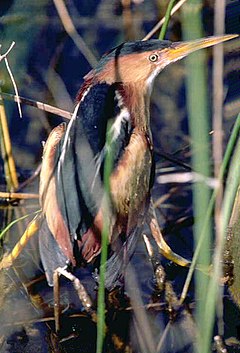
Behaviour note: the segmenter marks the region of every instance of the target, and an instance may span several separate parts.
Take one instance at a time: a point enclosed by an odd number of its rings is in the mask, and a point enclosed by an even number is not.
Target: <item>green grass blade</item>
[[[191,265],[188,274],[183,290],[181,298],[182,302],[184,300],[192,278],[194,270],[196,266],[198,259],[203,243],[208,222],[209,222],[212,216],[217,195],[218,189],[215,189],[211,197],[206,213],[206,217],[199,239],[197,246],[195,250]],[[204,349],[202,352],[208,352],[210,345],[210,340],[212,332],[212,328],[215,311],[215,306],[216,292],[214,295],[215,287],[217,285],[216,281],[220,278],[216,276],[212,283],[210,281],[207,291],[211,290],[213,294],[207,296],[207,300],[206,301],[208,308],[204,315],[208,318],[204,322],[208,322],[209,326],[205,333],[206,339],[202,342]],[[222,181],[227,169],[234,147],[236,143],[239,138],[240,128],[240,114],[239,114],[234,125],[231,135],[228,142],[219,174],[219,182]],[[219,257],[219,253],[218,256],[215,256],[215,263],[217,263]],[[218,273],[219,269],[217,270],[215,267],[214,272],[215,270],[214,276]],[[226,210],[226,214],[229,214],[231,207]],[[222,225],[223,233],[226,226]],[[225,214],[225,210],[223,214]]]
[[[222,208],[219,220],[221,226],[220,231],[220,239],[218,239],[218,243],[214,254],[213,269],[209,284],[207,291],[208,294],[206,299],[204,317],[205,315],[205,334],[203,338],[203,352],[206,353],[210,351],[211,338],[213,329],[216,307],[217,298],[219,293],[219,286],[220,280],[222,273],[222,264],[221,264],[224,245],[225,236],[229,222],[234,202],[240,182],[240,140],[239,140],[230,165],[229,170],[223,202]]]
[[[4,236],[8,231],[9,231],[11,227],[20,221],[21,221],[31,216],[41,212],[41,210],[38,210],[34,212],[23,216],[13,221],[6,226],[0,233],[0,241]]]
[[[104,186],[105,194],[103,204],[103,217],[104,221],[102,235],[101,250],[100,269],[99,280],[97,308],[97,344],[96,353],[102,353],[102,351],[105,335],[105,279],[106,267],[108,248],[108,244],[110,224],[109,196],[110,196],[110,177],[113,167],[113,148],[111,143],[112,137],[110,132],[111,124],[108,124],[106,139],[106,156],[104,166]]]
[[[187,102],[190,136],[192,144],[192,166],[193,170],[207,177],[211,175],[210,158],[209,130],[210,132],[209,121],[208,94],[207,89],[206,54],[204,50],[201,50],[196,53],[189,55],[186,59],[186,66],[187,76],[186,80]],[[210,216],[206,221],[206,211],[208,207],[210,199],[210,188],[203,182],[198,182],[193,184],[193,211],[195,220],[193,229],[195,248],[197,245],[204,225],[205,228],[204,237],[203,236],[201,247],[198,252],[198,257],[199,263],[205,267],[210,264],[210,254],[212,234]],[[184,40],[190,40],[202,37],[201,10],[202,1],[196,0],[189,0],[182,9],[183,19],[183,36]],[[201,350],[202,343],[201,338],[205,333],[203,315],[207,293],[208,277],[201,272],[196,272],[195,293],[196,305],[195,316],[199,331],[199,339],[197,339],[197,348],[199,348],[199,352],[204,353]]]
[[[215,189],[211,197],[206,213],[205,221],[201,232],[197,246],[195,250],[194,254],[188,274],[185,283],[181,297],[182,302],[184,300],[191,281],[194,270],[196,267],[197,262],[204,238],[207,225],[211,218],[213,211],[218,189]],[[222,164],[220,169],[219,178],[220,183],[222,181],[227,169],[234,147],[239,136],[240,130],[240,114],[239,114],[234,125],[229,141],[227,145]]]
[[[161,29],[159,36],[159,40],[163,40],[166,34],[167,29],[171,16],[171,12],[173,8],[176,1],[177,0],[170,0],[165,16],[165,20]]]

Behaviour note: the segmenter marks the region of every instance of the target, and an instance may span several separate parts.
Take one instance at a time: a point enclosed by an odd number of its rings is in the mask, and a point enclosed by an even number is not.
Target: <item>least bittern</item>
[[[50,284],[52,283],[52,275],[55,269],[69,264],[76,265],[83,260],[90,263],[101,251],[101,237],[104,221],[104,217],[108,217],[109,231],[109,241],[111,245],[110,260],[113,264],[106,279],[106,288],[112,288],[115,284],[115,280],[120,274],[119,266],[114,267],[123,248],[127,249],[130,258],[137,235],[149,206],[150,190],[153,182],[154,172],[152,135],[150,128],[150,119],[149,106],[151,92],[155,78],[167,65],[183,58],[194,51],[232,39],[235,35],[212,37],[186,42],[173,43],[169,41],[153,40],[123,43],[102,57],[95,69],[89,72],[77,96],[78,103],[73,117],[67,127],[63,124],[54,129],[45,145],[41,175],[40,196],[44,221],[41,228],[40,241],[41,258]],[[112,154],[112,170],[109,177],[110,192],[108,214],[104,212],[104,203],[105,195],[103,179],[104,175],[104,163],[109,150]]]

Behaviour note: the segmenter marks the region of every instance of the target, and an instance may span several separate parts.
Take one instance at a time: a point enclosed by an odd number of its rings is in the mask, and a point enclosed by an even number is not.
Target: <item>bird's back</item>
[[[50,173],[51,177],[51,182],[54,186],[54,197],[57,201],[55,207],[61,212],[56,212],[56,209],[48,208],[46,213],[52,212],[54,223],[48,225],[64,256],[71,262],[75,261],[76,253],[73,249],[79,248],[79,255],[88,261],[98,254],[101,246],[101,226],[103,222],[101,210],[104,193],[103,177],[104,165],[107,151],[111,151],[113,159],[113,170],[110,176],[110,185],[111,193],[110,197],[111,219],[111,238],[114,243],[119,235],[125,233],[124,240],[142,220],[147,205],[150,186],[150,179],[152,171],[152,151],[151,139],[148,133],[134,126],[130,112],[124,104],[119,85],[115,84],[110,85],[106,83],[83,85],[83,90],[80,94],[80,101],[77,111],[60,140],[54,148],[55,153],[51,155],[54,167]],[[46,201],[53,197],[51,188],[47,188],[41,192],[42,198],[43,210],[46,209]],[[67,232],[63,232],[59,227],[62,223],[66,226]],[[43,158],[43,171],[44,164],[50,161]],[[47,220],[51,218],[48,214],[44,214]],[[42,172],[41,179],[45,177]]]

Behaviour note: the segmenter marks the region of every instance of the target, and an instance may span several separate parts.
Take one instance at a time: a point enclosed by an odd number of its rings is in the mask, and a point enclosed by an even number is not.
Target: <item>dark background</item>
[[[0,1],[0,35],[1,53],[5,52],[13,41],[17,42],[8,58],[20,95],[50,104],[69,111],[73,110],[76,95],[83,81],[83,76],[90,71],[91,66],[65,31],[52,1],[48,0],[31,1],[27,0]],[[124,24],[125,16],[123,2],[111,0],[67,0],[65,2],[76,29],[97,60],[108,50],[126,40],[142,39],[165,13],[167,2],[154,0],[131,1],[131,24],[127,28]],[[23,255],[18,270],[9,271],[1,279],[1,287],[4,293],[1,304],[1,317],[0,342],[1,352],[50,352],[47,336],[52,329],[41,324],[10,326],[15,321],[29,321],[42,315],[32,307],[22,282],[42,272],[38,256],[37,241],[33,240]],[[156,80],[151,102],[151,120],[155,149],[171,154],[190,165],[190,154],[185,91],[185,63],[181,61],[167,68]],[[52,128],[61,122],[61,118],[22,104],[23,118],[19,117],[15,103],[5,101],[14,156],[20,180],[25,180],[41,162],[42,146]],[[167,200],[161,204],[158,210],[159,221],[165,232],[166,239],[176,252],[190,259],[193,251],[192,238],[192,227],[191,186],[187,184],[177,188]],[[224,44],[225,52],[224,85],[225,92],[224,107],[224,142],[226,143],[236,117],[240,110],[239,49],[229,42]],[[180,312],[178,319],[173,325],[168,338],[169,346],[163,347],[165,352],[183,352],[192,352],[191,336],[193,323],[184,313]],[[139,242],[133,261],[137,269],[138,283],[144,303],[148,303],[151,299],[154,286],[153,272],[143,244]],[[239,339],[239,312],[225,291],[225,339],[232,337]],[[226,33],[240,33],[240,1],[227,1],[226,12]],[[176,293],[180,294],[187,271],[179,268],[163,259],[163,263],[169,280],[173,282]],[[214,1],[204,1],[202,10],[203,36],[213,35]],[[181,40],[181,12],[174,15],[170,22],[166,38],[175,41]],[[80,330],[80,342],[86,342],[90,330],[94,330],[91,323],[69,322],[69,331]],[[1,88],[3,92],[15,93],[3,62],[0,65]],[[75,310],[79,309],[73,290],[64,282],[61,300],[75,304]],[[169,168],[180,171],[180,168],[156,154],[157,174]],[[152,313],[153,331],[159,336],[159,325],[165,325],[168,319],[160,313]],[[154,200],[172,190],[176,185],[160,186],[156,181],[153,190]],[[208,48],[208,83],[209,97],[211,103],[212,73],[212,50]],[[94,296],[94,283],[90,281],[91,269],[81,272],[81,277],[89,290]],[[44,285],[36,289],[43,295],[45,302],[52,304],[52,291]],[[11,249],[16,240],[18,230],[14,230],[4,246],[5,250]],[[182,228],[173,227],[176,221],[185,216],[190,222]],[[64,346],[63,351],[76,352],[77,342]],[[90,352],[94,350],[92,345],[80,345],[79,351]],[[4,190],[3,164],[0,159],[1,190]],[[9,221],[4,211],[0,219],[2,229]],[[28,190],[37,192],[38,180]],[[238,352],[237,344],[232,346],[228,352]],[[188,301],[194,303],[191,290]],[[26,207],[33,209],[37,207],[35,203]],[[183,340],[187,331],[189,340]],[[13,211],[12,216],[17,218]]]

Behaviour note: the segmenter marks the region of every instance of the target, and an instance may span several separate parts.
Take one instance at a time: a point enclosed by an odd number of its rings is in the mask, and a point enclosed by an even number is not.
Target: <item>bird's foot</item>
[[[60,301],[60,291],[59,278],[61,275],[68,279],[72,282],[74,287],[83,306],[86,312],[89,313],[94,317],[94,313],[92,309],[92,302],[87,292],[82,284],[79,279],[70,272],[66,270],[66,267],[61,268],[61,266],[54,271],[53,279],[54,285],[54,306],[55,328],[57,334],[60,330],[60,316],[61,312]]]
[[[189,267],[190,263],[192,262],[175,253],[172,250],[169,246],[164,239],[158,224],[157,220],[154,218],[152,218],[150,223],[150,227],[153,237],[157,244],[159,249],[159,251],[164,257],[180,266],[185,267]]]

